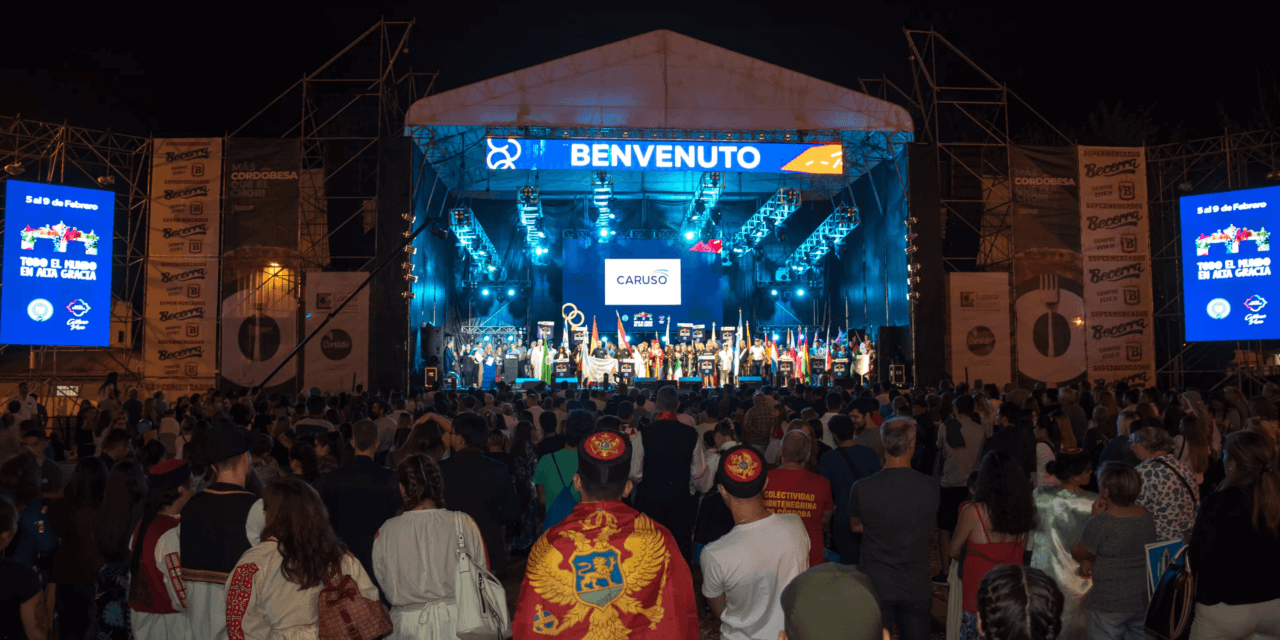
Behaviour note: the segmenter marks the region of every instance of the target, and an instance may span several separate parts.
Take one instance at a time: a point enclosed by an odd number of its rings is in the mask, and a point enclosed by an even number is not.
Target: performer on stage
[[[762,339],[756,338],[750,350],[751,368],[751,375],[756,376],[763,376],[764,354],[764,349]]]
[[[739,339],[738,354],[739,360],[737,364],[737,376],[747,376],[751,375],[751,359],[750,350],[745,339]]]
[[[533,370],[528,366],[528,349],[525,347],[521,338],[517,338],[513,350],[517,356],[517,370],[507,382],[513,383],[517,377],[530,377],[529,372]]]
[[[486,389],[493,388],[497,374],[497,358],[491,344],[485,348],[483,356],[482,367],[481,389]]]
[[[454,345],[454,340],[451,338],[446,341],[446,345],[443,352],[442,373],[441,380],[446,378],[455,371],[456,361],[456,357]]]
[[[651,377],[661,379],[663,371],[665,359],[665,355],[660,345],[659,340],[655,338],[650,342],[649,351],[649,373]]]
[[[631,358],[634,364],[635,372],[633,378],[647,377],[646,363],[647,359],[643,351],[643,342],[641,345],[633,348]]]
[[[733,359],[733,349],[727,340],[718,354],[718,362],[720,375],[719,382],[721,385],[735,382],[736,368]]]

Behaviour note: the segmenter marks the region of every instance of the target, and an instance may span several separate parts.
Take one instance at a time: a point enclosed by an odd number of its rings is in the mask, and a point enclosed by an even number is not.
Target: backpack
[[[553,502],[544,519],[543,532],[556,525],[571,514],[577,502],[572,493],[572,485],[566,483]],[[565,482],[553,453],[551,458],[556,468],[558,478]]]
[[[390,635],[394,630],[389,614],[380,601],[363,598],[353,576],[343,574],[333,580],[327,581],[318,596],[317,608],[318,614],[318,637],[322,640],[372,640]]]

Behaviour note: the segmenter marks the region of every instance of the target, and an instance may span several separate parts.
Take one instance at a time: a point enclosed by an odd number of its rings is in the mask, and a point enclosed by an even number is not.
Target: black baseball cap
[[[244,454],[250,450],[256,437],[254,433],[230,423],[221,423],[211,427],[207,432],[204,439],[205,459],[212,463],[217,463]]]

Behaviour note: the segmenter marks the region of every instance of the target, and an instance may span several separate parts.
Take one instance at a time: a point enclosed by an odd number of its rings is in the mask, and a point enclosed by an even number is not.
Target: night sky
[[[1178,134],[1196,138],[1223,132],[1223,112],[1241,127],[1259,127],[1260,86],[1273,84],[1274,23],[1252,9],[1233,10],[1219,2],[1191,7],[1170,3],[1144,10],[1112,4],[1027,3],[1010,7],[986,6],[824,3],[806,11],[800,3],[774,3],[775,8],[698,3],[693,13],[570,10],[562,3],[495,4],[471,1],[400,6],[312,3],[293,12],[260,4],[174,4],[168,14],[148,17],[149,9],[102,2],[70,9],[58,3],[32,3],[6,16],[5,57],[0,62],[0,114],[161,136],[220,135],[234,129],[299,77],[325,61],[379,18],[417,20],[409,55],[415,70],[441,72],[436,90],[446,90],[663,27],[856,90],[858,79],[886,76],[905,87],[911,83],[903,27],[935,28],[1059,127],[1081,128],[1100,100],[1132,110],[1149,107],[1159,127],[1156,143]],[[613,3],[612,7],[655,6]]]

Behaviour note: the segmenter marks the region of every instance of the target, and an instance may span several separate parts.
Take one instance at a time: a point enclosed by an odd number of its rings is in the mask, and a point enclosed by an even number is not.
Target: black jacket
[[[1013,426],[997,427],[992,436],[986,439],[982,451],[983,457],[988,451],[999,450],[1009,454],[1018,462],[1026,475],[1037,471],[1036,446],[1034,435],[1024,428]]]
[[[372,548],[375,535],[386,520],[395,516],[400,509],[401,501],[395,471],[377,464],[370,458],[358,455],[345,465],[327,475],[321,487],[322,495],[334,530],[357,559],[362,563],[369,575],[373,577]]]
[[[640,431],[645,453],[643,463],[643,477],[638,498],[646,502],[667,500],[679,496],[688,497],[693,452],[698,440],[697,429],[675,420],[658,420],[644,427]]]
[[[506,465],[482,454],[477,448],[466,448],[439,463],[444,486],[444,508],[469,514],[480,529],[487,551],[491,570],[499,574],[506,568],[507,550],[504,535],[504,524],[519,522],[520,510],[513,483]]]

